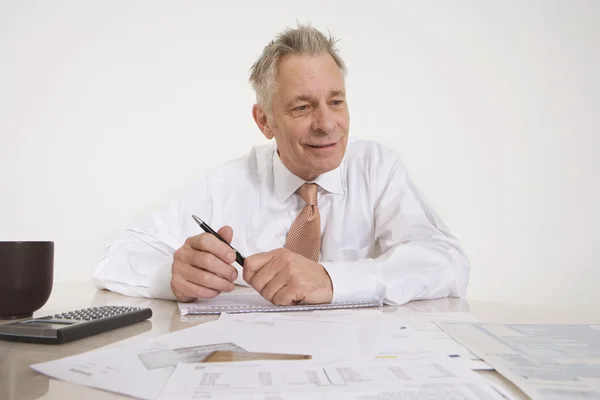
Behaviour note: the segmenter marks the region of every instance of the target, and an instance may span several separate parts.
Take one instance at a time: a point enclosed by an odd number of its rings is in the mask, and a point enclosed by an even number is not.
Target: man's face
[[[277,78],[277,89],[272,100],[272,116],[264,126],[263,132],[268,139],[275,138],[280,158],[286,167],[296,175],[306,180],[312,180],[321,174],[337,168],[342,160],[347,146],[349,122],[349,111],[346,103],[344,82],[342,74],[332,57],[328,55],[313,56],[305,55],[290,55],[280,61]]]

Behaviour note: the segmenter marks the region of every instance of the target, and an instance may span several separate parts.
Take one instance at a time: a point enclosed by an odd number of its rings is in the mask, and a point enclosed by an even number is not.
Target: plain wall
[[[273,1],[0,1],[0,240],[52,240],[56,242],[55,281],[87,281],[105,246],[121,232],[163,204],[193,182],[209,167],[246,153],[252,145],[267,143],[250,116],[254,95],[248,82],[248,69],[275,34],[299,21],[310,24],[339,38],[338,46],[348,66],[347,87],[351,119],[350,135],[377,140],[397,150],[404,158],[412,176],[467,251],[472,265],[468,298],[519,303],[600,304],[600,161],[598,157],[600,146],[600,1],[409,1],[385,2],[311,1],[295,2]]]

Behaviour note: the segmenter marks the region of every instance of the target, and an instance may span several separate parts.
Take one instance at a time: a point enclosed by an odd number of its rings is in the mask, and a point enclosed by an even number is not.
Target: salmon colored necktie
[[[297,192],[306,204],[293,223],[288,233],[285,247],[290,250],[307,258],[318,263],[321,242],[320,231],[320,217],[317,202],[317,184],[311,183],[305,183],[299,188]]]

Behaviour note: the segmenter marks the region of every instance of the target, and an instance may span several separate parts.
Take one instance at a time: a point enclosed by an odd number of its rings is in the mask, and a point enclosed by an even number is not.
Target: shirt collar
[[[286,201],[301,185],[307,182],[303,179],[295,175],[283,164],[275,147],[273,151],[273,161],[274,183],[275,193],[282,202]],[[317,183],[320,187],[328,192],[335,194],[345,194],[345,187],[342,174],[343,161],[338,168],[320,175],[311,182]]]

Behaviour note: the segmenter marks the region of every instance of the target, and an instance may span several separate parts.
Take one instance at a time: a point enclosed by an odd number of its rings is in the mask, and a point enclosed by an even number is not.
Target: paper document
[[[478,355],[533,399],[549,399],[556,400],[600,398],[600,325],[490,324],[473,323],[469,324],[460,323],[452,324],[448,323],[439,325],[448,334]]]
[[[105,390],[143,399],[156,399],[174,368],[173,362],[184,362],[190,355],[197,356],[201,351],[197,346],[205,346],[233,343],[223,331],[214,324],[219,321],[214,321],[193,327],[120,347],[96,350],[52,361],[31,365],[34,370],[53,378],[76,384]],[[183,349],[181,353],[169,351],[176,349]]]
[[[313,310],[344,309],[373,307],[378,307],[383,305],[383,299],[369,301],[319,304],[302,304],[286,306],[278,306],[273,304],[264,298],[253,288],[241,288],[229,293],[223,293],[212,299],[199,299],[193,302],[184,303],[178,301],[178,305],[181,315],[233,313],[274,312],[308,311]]]
[[[247,351],[292,354],[306,354],[318,359],[341,359],[360,352],[360,329],[358,325],[341,321],[333,322],[281,321],[277,322],[261,321],[254,323],[229,323],[217,320],[157,337],[115,348],[101,349],[52,361],[31,365],[33,369],[47,376],[73,383],[123,394],[142,399],[156,399],[174,368],[175,363],[198,361],[210,349],[226,349],[233,346]]]
[[[400,318],[412,321],[421,321],[425,322],[429,321],[438,322],[478,322],[476,318],[472,314],[464,312],[442,312],[438,313],[432,312],[423,312],[401,311],[397,311],[392,313],[399,318]]]
[[[244,330],[253,325],[263,326],[267,325],[278,326],[283,332],[297,330],[309,335],[313,325],[318,329],[319,324],[338,324],[353,325],[347,331],[349,335],[355,335],[354,329],[358,328],[358,345],[344,350],[344,354],[348,355],[366,357],[409,357],[439,356],[460,357],[470,363],[473,369],[493,369],[488,365],[480,361],[480,358],[458,343],[432,322],[405,320],[394,315],[384,313],[379,310],[365,310],[359,311],[340,310],[336,311],[282,314],[223,314],[219,317],[221,322],[227,322],[237,326],[236,330]],[[279,351],[289,353],[300,350],[294,344],[282,339]],[[329,339],[320,334],[320,341],[329,348]],[[321,351],[312,355],[319,359],[323,359]],[[347,343],[352,346],[345,338],[340,338],[340,344]],[[333,356],[330,349],[325,356],[329,357]],[[242,342],[248,347],[255,344],[245,343],[242,338]],[[319,348],[320,344],[314,343],[314,347]],[[330,343],[335,345],[336,341]]]
[[[244,362],[224,364],[179,364],[162,391],[159,400],[225,399],[240,398],[304,399],[308,398],[331,399],[347,398],[368,399],[413,399],[448,398],[481,400],[505,399],[500,390],[464,366],[463,362],[442,358],[419,360],[387,360],[363,359],[317,362],[309,360],[299,361]]]
[[[245,351],[259,353],[297,354],[311,356],[314,361],[327,361],[357,358],[368,358],[372,359],[440,357],[452,361],[451,357],[469,360],[470,352],[443,333],[432,324],[420,321],[412,323],[394,315],[387,315],[378,309],[349,309],[322,312],[266,313],[244,314],[222,314],[218,320],[137,342],[130,342],[117,347],[102,349],[30,366],[35,370],[50,377],[77,384],[123,394],[142,399],[156,399],[177,364],[201,362],[210,352],[217,350]]]

